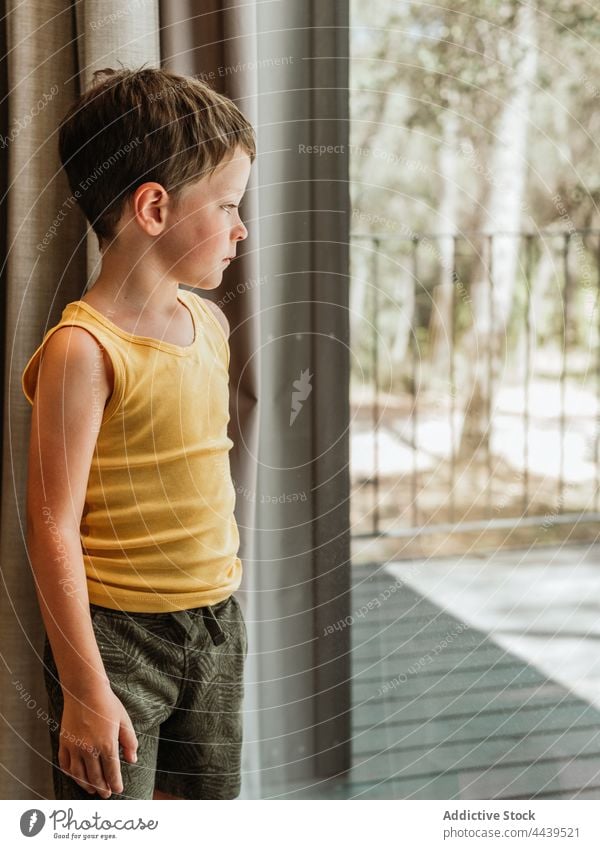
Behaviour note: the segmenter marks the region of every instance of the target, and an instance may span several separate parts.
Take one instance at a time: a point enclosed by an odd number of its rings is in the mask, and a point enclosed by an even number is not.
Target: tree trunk
[[[429,342],[428,361],[432,375],[440,375],[443,364],[449,361],[452,327],[454,242],[453,235],[457,230],[458,204],[458,154],[457,150],[459,123],[457,112],[458,104],[451,99],[451,107],[442,112],[442,137],[438,157],[441,180],[441,199],[438,211],[439,232],[451,235],[440,237],[436,246],[439,251],[440,265],[440,282],[434,289],[432,295],[432,311],[429,326]]]
[[[466,384],[470,386],[458,454],[460,459],[467,461],[473,457],[473,453],[488,447],[491,421],[486,411],[493,408],[493,381],[488,382],[486,358],[491,351],[493,376],[498,370],[502,343],[505,338],[512,307],[519,251],[519,232],[526,177],[526,155],[529,107],[537,70],[535,0],[521,4],[516,16],[514,47],[516,58],[514,65],[513,88],[500,117],[492,161],[493,180],[490,189],[484,231],[494,235],[491,247],[491,272],[493,279],[493,308],[489,310],[490,292],[489,269],[481,262],[472,290],[473,304],[473,324],[471,340],[467,340],[467,349],[474,352],[470,377]]]

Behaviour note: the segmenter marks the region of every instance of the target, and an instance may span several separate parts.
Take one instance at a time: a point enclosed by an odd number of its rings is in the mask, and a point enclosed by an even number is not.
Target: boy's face
[[[177,204],[170,212],[167,229],[160,240],[166,253],[166,274],[177,278],[179,283],[203,289],[213,289],[220,285],[223,273],[229,264],[226,258],[236,256],[239,241],[245,239],[248,233],[239,216],[238,208],[246,189],[250,174],[251,164],[248,154],[240,148],[236,148],[229,158],[220,163],[212,174],[186,186]]]

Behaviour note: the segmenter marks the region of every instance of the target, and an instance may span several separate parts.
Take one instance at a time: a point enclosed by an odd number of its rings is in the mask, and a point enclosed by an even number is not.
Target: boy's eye
[[[225,209],[232,208],[238,208],[236,204],[225,204],[223,208]]]

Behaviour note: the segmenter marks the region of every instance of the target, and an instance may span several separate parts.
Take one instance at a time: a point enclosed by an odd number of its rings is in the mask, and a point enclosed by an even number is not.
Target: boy
[[[199,80],[148,68],[97,71],[91,88],[74,103],[59,126],[59,152],[73,194],[98,237],[102,258],[101,272],[90,291],[64,309],[60,322],[50,329],[23,371],[23,390],[33,406],[27,493],[27,544],[46,632],[44,658],[56,798],[154,798],[225,799],[239,796],[244,661],[247,654],[247,632],[235,591],[242,581],[238,531],[234,516],[235,495],[229,467],[228,408],[229,327],[217,306],[188,289],[215,289],[247,231],[237,212],[256,153],[254,131],[235,105]]]

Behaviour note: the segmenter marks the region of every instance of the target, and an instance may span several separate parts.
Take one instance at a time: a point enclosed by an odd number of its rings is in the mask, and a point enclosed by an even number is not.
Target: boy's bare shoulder
[[[227,337],[230,335],[230,326],[225,314],[221,308],[213,302],[207,298],[203,298],[195,292],[191,292],[195,297],[203,300],[208,306],[220,323]]]
[[[114,376],[112,361],[93,334],[82,327],[75,325],[66,325],[54,331],[45,343],[42,357],[44,374],[56,375],[61,373],[74,380],[89,381],[91,376],[95,376],[95,389],[99,389],[98,382],[99,378],[103,382],[108,392],[112,391]],[[98,364],[100,357],[104,363],[105,367],[102,374],[98,374]]]
[[[92,333],[79,326],[61,325],[55,329],[45,341],[36,368],[31,372],[29,386],[33,407],[27,504],[27,514],[31,527],[37,522],[44,504],[51,503],[58,524],[65,527],[79,527],[84,506],[86,488],[94,450],[102,422],[99,410],[113,392],[106,370],[102,367],[103,355],[98,342]]]

